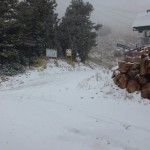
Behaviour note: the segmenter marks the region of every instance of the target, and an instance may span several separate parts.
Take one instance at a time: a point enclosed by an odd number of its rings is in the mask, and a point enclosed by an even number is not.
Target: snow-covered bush
[[[13,63],[11,64],[6,64],[1,67],[0,72],[0,76],[6,75],[9,76],[17,75],[17,74],[25,72],[25,69],[23,65],[17,63]]]

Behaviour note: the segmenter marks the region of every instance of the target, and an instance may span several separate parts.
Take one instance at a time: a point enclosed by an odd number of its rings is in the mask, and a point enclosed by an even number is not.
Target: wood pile
[[[113,78],[116,85],[122,89],[126,89],[129,93],[132,93],[136,91],[141,91],[141,95],[143,98],[147,98],[150,99],[150,48],[145,48],[147,49],[142,50],[135,56],[130,57],[126,56],[125,60],[120,62],[118,62],[118,69],[113,72],[112,78]]]

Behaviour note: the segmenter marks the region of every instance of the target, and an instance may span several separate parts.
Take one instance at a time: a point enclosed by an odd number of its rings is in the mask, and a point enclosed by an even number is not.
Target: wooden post
[[[66,58],[67,60],[70,59],[72,64],[72,50],[70,49],[66,49]]]

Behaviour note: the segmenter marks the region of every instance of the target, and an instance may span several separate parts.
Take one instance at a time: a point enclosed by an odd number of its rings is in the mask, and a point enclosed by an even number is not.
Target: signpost
[[[46,48],[46,66],[47,64],[47,60],[48,58],[57,59],[57,50],[55,49]]]
[[[57,56],[57,50],[53,49],[46,48],[46,57],[51,58],[55,58],[56,60]]]
[[[66,49],[66,58],[67,60],[70,59],[72,63],[72,50],[70,49]]]

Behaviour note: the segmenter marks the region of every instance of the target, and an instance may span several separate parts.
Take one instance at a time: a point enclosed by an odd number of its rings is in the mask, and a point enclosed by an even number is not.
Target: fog
[[[132,33],[132,25],[134,20],[138,13],[143,12],[149,9],[150,9],[150,0],[86,0],[84,1],[88,1],[93,5],[94,9],[91,18],[94,21],[92,22],[99,23],[105,25],[105,24],[110,26],[114,32],[115,31],[127,33]],[[57,11],[59,15],[60,19],[64,14],[67,6],[69,6],[71,0],[56,0],[58,5],[57,7]]]

